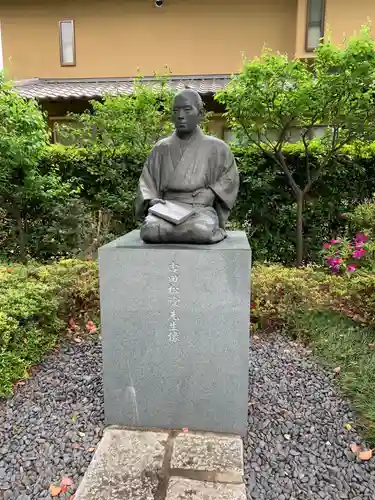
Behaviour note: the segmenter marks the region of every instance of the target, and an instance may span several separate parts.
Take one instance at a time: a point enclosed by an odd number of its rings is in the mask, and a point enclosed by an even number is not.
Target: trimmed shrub
[[[45,353],[57,343],[60,334],[66,331],[69,319],[73,317],[77,324],[84,323],[89,319],[97,321],[99,313],[97,265],[93,262],[85,261],[67,261],[47,266],[33,265],[25,266],[17,265],[10,267],[0,265],[0,396],[10,395],[14,381],[27,376],[27,371],[30,366],[41,361]]]
[[[71,185],[71,195],[51,201],[45,209],[36,210],[28,214],[27,235],[26,242],[29,257],[45,261],[56,258],[85,255],[104,243],[137,227],[134,212],[134,203],[139,176],[145,160],[144,156],[131,154],[124,148],[113,151],[96,147],[89,149],[59,146],[49,146],[45,150],[40,161],[40,170],[43,175],[53,170],[62,182]],[[283,174],[271,165],[267,156],[252,148],[234,150],[240,172],[241,185],[238,199],[228,223],[233,227],[246,229],[250,240],[255,260],[293,264],[295,257],[295,243],[296,239],[294,226],[296,206],[294,198]],[[374,143],[360,149],[350,147],[332,159],[330,167],[314,185],[306,200],[304,222],[305,262],[321,262],[321,242],[344,233],[347,221],[343,214],[375,193]],[[3,258],[11,258],[17,254],[17,244],[6,216],[0,212],[1,239]],[[287,151],[289,164],[303,162],[303,151],[301,145],[289,145]],[[318,144],[316,157],[309,161],[317,162],[320,155]],[[302,175],[300,167],[297,172]]]

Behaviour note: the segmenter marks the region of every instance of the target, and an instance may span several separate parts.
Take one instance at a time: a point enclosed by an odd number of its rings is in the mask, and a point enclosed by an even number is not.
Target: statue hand
[[[166,204],[165,200],[157,198],[154,198],[156,199],[152,199],[149,203],[150,208],[151,207],[157,204],[158,203]]]

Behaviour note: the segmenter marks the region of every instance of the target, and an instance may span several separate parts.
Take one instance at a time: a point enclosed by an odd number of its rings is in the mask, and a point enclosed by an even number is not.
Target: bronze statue
[[[157,142],[152,149],[144,166],[139,182],[136,212],[139,217],[145,217],[139,233],[145,243],[185,243],[206,244],[217,243],[226,237],[225,224],[237,197],[239,186],[239,175],[233,154],[227,144],[221,140],[204,134],[199,126],[203,116],[203,103],[199,94],[191,89],[185,89],[176,95],[173,105],[173,121],[175,125],[175,132],[170,136]],[[174,224],[148,212],[152,206],[173,202],[191,208],[192,214],[181,224]]]

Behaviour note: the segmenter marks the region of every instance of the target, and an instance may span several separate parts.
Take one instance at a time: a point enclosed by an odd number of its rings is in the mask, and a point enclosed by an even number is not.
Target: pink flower
[[[357,233],[355,239],[356,244],[366,243],[368,240],[368,235],[363,233]]]
[[[365,249],[361,248],[355,250],[352,255],[354,259],[359,259],[365,255],[366,251]]]
[[[69,328],[72,329],[76,329],[77,327],[77,325],[74,319],[75,318],[70,318],[69,321]]]
[[[331,246],[331,244],[329,243],[324,243],[323,246],[324,249],[329,249]]]
[[[343,263],[343,259],[341,258],[336,258],[338,257],[331,259],[331,266],[338,266]]]
[[[347,271],[350,272],[354,272],[356,270],[357,266],[356,264],[352,264],[347,266]]]
[[[332,239],[330,242],[331,245],[339,244],[340,242],[340,240],[336,239]]]
[[[340,267],[339,269],[339,265],[333,265],[332,267],[331,265],[331,270],[332,272],[337,274],[338,272],[339,274]]]

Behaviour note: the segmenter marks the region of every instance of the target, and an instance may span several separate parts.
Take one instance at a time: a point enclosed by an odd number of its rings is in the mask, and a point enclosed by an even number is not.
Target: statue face
[[[197,104],[193,98],[187,94],[181,93],[176,96],[174,101],[173,108],[172,118],[176,128],[176,131],[181,134],[188,134],[194,131],[194,130],[200,122],[202,118],[203,112],[202,110],[198,109]]]

